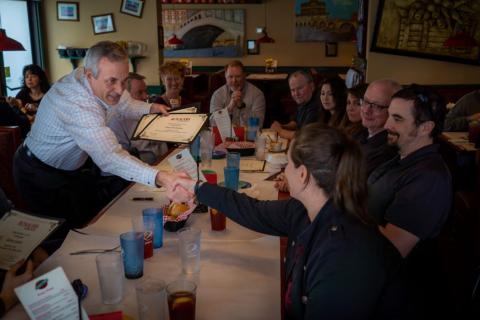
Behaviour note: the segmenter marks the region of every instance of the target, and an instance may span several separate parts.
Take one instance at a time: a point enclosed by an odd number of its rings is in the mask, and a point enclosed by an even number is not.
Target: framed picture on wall
[[[77,2],[63,2],[57,1],[57,20],[62,21],[79,21],[79,3]]]
[[[247,40],[247,54],[252,55],[258,55],[259,53],[259,44],[255,41],[257,40]]]
[[[109,14],[105,14],[93,16],[90,18],[92,19],[93,31],[95,35],[99,34],[115,32],[116,31],[114,23],[113,15],[114,14],[110,13]]]
[[[325,56],[328,57],[337,57],[338,55],[338,43],[336,42],[326,42],[325,45]]]
[[[145,0],[122,0],[121,5],[120,12],[126,14],[141,18],[143,11]]]
[[[469,64],[479,65],[480,35],[478,28],[480,21],[480,6],[459,5],[451,8],[442,2],[408,2],[404,5],[393,1],[379,0],[376,22],[373,35],[371,51],[379,52],[387,54],[399,55],[439,60]]]

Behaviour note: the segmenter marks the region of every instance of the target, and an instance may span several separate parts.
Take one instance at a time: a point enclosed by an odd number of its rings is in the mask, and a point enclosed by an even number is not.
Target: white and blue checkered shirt
[[[106,125],[106,112],[110,107],[94,95],[87,80],[84,75],[84,67],[75,70],[55,83],[43,98],[39,107],[35,121],[25,141],[28,148],[44,163],[56,168],[66,170],[75,170],[82,166],[89,156],[99,166],[101,170],[121,177],[128,180],[154,186],[157,170],[132,157],[122,148],[114,134]],[[125,89],[119,103],[113,108],[120,108],[128,119],[137,119],[149,112],[150,104],[132,99]]]

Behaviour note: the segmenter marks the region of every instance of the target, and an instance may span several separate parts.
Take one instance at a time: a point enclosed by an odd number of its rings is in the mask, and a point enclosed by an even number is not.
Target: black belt
[[[79,171],[80,170],[65,170],[56,168],[49,165],[45,163],[41,160],[36,157],[35,155],[28,147],[24,142],[21,147],[21,151],[29,158],[38,165],[42,167],[48,171],[57,173],[68,174],[73,174]]]

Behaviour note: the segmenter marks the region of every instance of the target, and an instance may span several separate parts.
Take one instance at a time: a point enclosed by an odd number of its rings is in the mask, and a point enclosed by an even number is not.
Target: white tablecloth
[[[200,320],[229,319],[280,319],[280,251],[278,238],[264,235],[248,230],[227,219],[227,230],[223,232],[214,232],[210,230],[209,214],[204,213],[191,215],[187,224],[202,229],[201,256],[201,270],[198,275],[191,277],[198,285],[197,295],[196,318]],[[71,231],[61,248],[36,270],[37,276],[62,265],[70,281],[79,278],[89,287],[89,294],[82,303],[88,314],[95,314],[122,309],[125,314],[138,319],[136,304],[135,284],[138,280],[124,279],[124,299],[120,304],[111,306],[102,305],[94,254],[73,256],[68,253],[80,250],[95,248],[112,248],[119,244],[119,234],[131,230],[131,217],[141,214],[143,208],[160,206],[168,201],[163,190],[136,184],[116,201],[96,223],[82,230],[86,235]],[[162,248],[156,249],[152,258],[145,260],[144,277],[151,277],[161,279],[167,283],[181,277],[179,256],[177,250],[177,238],[175,233],[164,231],[164,244]],[[241,173],[240,179],[252,183],[252,188],[243,191],[259,199],[277,199],[277,192],[273,187],[273,182],[263,181],[270,173]],[[22,307],[18,305],[6,315],[5,319],[28,319]],[[218,173],[218,182],[223,181],[224,159],[212,161],[212,168]],[[132,197],[153,197],[154,201],[132,201]],[[160,164],[159,168],[169,170],[169,164],[165,161]]]

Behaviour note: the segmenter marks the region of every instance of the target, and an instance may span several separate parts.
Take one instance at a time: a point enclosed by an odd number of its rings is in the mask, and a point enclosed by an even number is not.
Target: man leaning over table
[[[125,179],[151,186],[165,186],[170,193],[173,182],[180,174],[167,173],[147,165],[130,155],[122,148],[114,134],[106,125],[106,112],[113,108],[119,108],[128,118],[137,119],[149,112],[167,113],[166,105],[150,104],[132,99],[130,95],[124,91],[124,81],[128,74],[129,65],[127,52],[117,44],[109,41],[104,41],[96,44],[88,50],[83,67],[78,68],[55,83],[42,100],[36,120],[23,145],[17,150],[14,160],[14,176],[17,187],[33,213],[65,218],[66,222],[61,232],[57,233],[58,238],[65,237],[69,228],[77,228],[85,225],[111,200],[101,192],[96,184],[98,178],[86,173],[82,168],[89,157],[101,170],[121,177]]]
[[[233,125],[243,126],[247,126],[249,117],[259,117],[259,127],[262,128],[265,115],[265,98],[262,91],[250,83],[246,81],[246,74],[243,64],[237,60],[229,62],[225,67],[225,72],[226,84],[215,91],[212,96],[210,104],[210,113],[226,108],[231,116]],[[213,116],[210,121],[214,124]]]
[[[443,301],[448,295],[442,290],[447,287],[440,273],[440,265],[437,260],[435,239],[440,232],[449,214],[452,200],[452,189],[450,173],[439,151],[439,146],[434,143],[434,139],[441,133],[445,114],[445,104],[439,96],[418,85],[411,85],[394,94],[388,109],[389,116],[385,126],[388,133],[388,144],[398,147],[398,155],[375,169],[368,178],[369,196],[368,210],[377,220],[381,234],[390,240],[404,258],[410,295],[414,308],[420,319],[440,318],[447,303]]]

